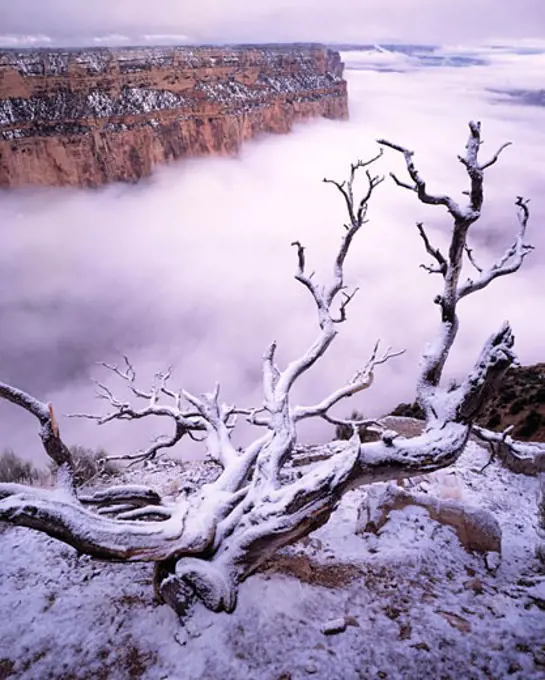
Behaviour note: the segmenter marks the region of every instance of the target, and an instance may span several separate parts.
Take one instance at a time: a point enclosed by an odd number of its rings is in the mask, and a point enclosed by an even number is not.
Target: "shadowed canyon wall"
[[[319,116],[345,120],[348,116],[347,91],[340,54],[319,45],[280,45],[270,46],[140,48],[57,50],[0,51],[0,186],[47,185],[96,187],[112,181],[136,181],[152,172],[154,166],[180,157],[236,153],[242,142],[264,132],[286,134],[297,120]]]

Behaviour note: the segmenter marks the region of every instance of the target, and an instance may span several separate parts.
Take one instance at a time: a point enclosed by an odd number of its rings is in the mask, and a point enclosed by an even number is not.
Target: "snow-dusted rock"
[[[357,533],[373,532],[377,533],[387,521],[391,512],[413,505],[424,508],[433,520],[453,528],[456,532],[460,541],[467,549],[483,553],[501,553],[501,528],[498,521],[489,511],[467,505],[457,500],[441,499],[425,494],[416,494],[408,492],[394,484],[390,484],[385,489],[378,487],[370,489],[358,512]]]
[[[489,572],[494,573],[497,571],[500,565],[501,561],[500,552],[491,551],[486,553],[485,558],[485,565]]]
[[[340,633],[345,631],[347,626],[346,618],[342,617],[343,618],[334,619],[327,622],[322,625],[321,630],[324,635],[332,635]]]
[[[545,609],[545,580],[537,585],[533,586],[534,587],[528,589],[527,593],[530,598],[541,608]]]

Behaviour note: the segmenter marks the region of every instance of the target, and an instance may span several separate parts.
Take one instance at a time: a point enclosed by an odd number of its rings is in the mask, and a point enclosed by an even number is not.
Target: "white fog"
[[[219,379],[225,400],[244,406],[260,406],[260,358],[269,342],[278,340],[280,362],[289,361],[310,341],[318,326],[309,294],[294,280],[295,254],[289,243],[298,239],[306,245],[309,265],[325,276],[345,220],[341,196],[321,178],[343,179],[354,160],[376,154],[376,138],[383,137],[413,149],[422,172],[432,189],[460,194],[466,178],[456,155],[463,152],[470,118],[483,121],[484,155],[492,155],[505,140],[514,142],[487,175],[484,217],[473,229],[472,244],[484,263],[507,248],[518,226],[514,200],[520,195],[533,199],[529,239],[537,247],[519,273],[466,301],[461,312],[461,332],[447,372],[454,378],[473,363],[485,338],[507,318],[513,323],[520,362],[529,364],[543,358],[545,319],[541,314],[545,260],[545,210],[539,178],[545,156],[544,107],[528,105],[508,92],[540,89],[545,57],[539,50],[481,49],[469,53],[453,47],[440,68],[398,52],[345,53],[351,117],[349,122],[316,121],[298,125],[290,136],[265,136],[244,146],[239,157],[178,161],[137,185],[115,185],[99,190],[42,189],[0,191],[0,298],[2,378],[54,403],[58,413],[104,412],[105,405],[94,399],[93,379],[106,379],[97,361],[117,362],[126,352],[146,383],[155,371],[174,365],[174,383],[197,393],[210,390]],[[418,358],[439,317],[432,301],[440,283],[418,266],[428,261],[414,223],[423,219],[436,242],[443,243],[449,221],[440,208],[422,207],[413,195],[387,180],[378,190],[369,211],[370,221],[351,252],[347,269],[347,282],[360,288],[334,346],[294,398],[312,402],[348,379],[365,361],[377,339],[407,353],[378,370],[374,387],[338,411],[347,414],[353,406],[371,416],[383,414],[400,402],[413,400]],[[134,425],[104,426],[61,418],[66,442],[104,447],[112,453],[125,453],[145,445],[151,433]],[[0,411],[1,448],[11,447],[24,457],[44,462],[33,419],[2,403]],[[387,152],[377,165],[377,173],[404,172],[396,153]],[[310,438],[321,441],[333,434],[329,425],[306,432]],[[198,456],[198,444],[189,444],[177,450],[182,456]],[[470,66],[457,66],[459,56],[472,58]]]

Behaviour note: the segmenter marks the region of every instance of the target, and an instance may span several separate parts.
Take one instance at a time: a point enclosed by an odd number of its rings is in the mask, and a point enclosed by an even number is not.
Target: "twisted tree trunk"
[[[297,279],[309,292],[318,315],[318,335],[305,352],[282,369],[276,363],[276,343],[272,343],[263,357],[263,405],[247,411],[221,403],[219,387],[202,397],[169,389],[170,370],[158,375],[150,391],[136,386],[136,373],[127,358],[123,367],[104,365],[125,382],[142,409],[118,399],[106,386],[98,385],[102,395],[113,410],[105,416],[79,415],[102,423],[156,417],[171,420],[175,430],[144,451],[126,457],[133,460],[153,459],[159,451],[173,447],[183,436],[202,436],[209,456],[223,468],[219,478],[190,493],[182,493],[175,502],[166,502],[154,490],[140,486],[115,487],[86,496],[75,495],[71,454],[62,441],[52,408],[11,386],[0,384],[0,396],[29,411],[39,420],[45,451],[60,466],[62,484],[53,491],[10,484],[0,484],[0,520],[42,531],[94,557],[109,560],[155,562],[155,591],[181,615],[197,600],[216,612],[234,610],[238,584],[279,548],[293,542],[325,524],[346,491],[359,485],[420,475],[452,465],[464,449],[476,416],[514,359],[512,329],[506,324],[489,338],[468,377],[457,389],[443,390],[440,378],[458,329],[457,304],[464,297],[487,286],[494,279],[519,268],[530,247],[524,243],[528,213],[526,204],[519,198],[520,230],[512,249],[488,271],[478,268],[479,278],[460,284],[462,261],[465,254],[475,263],[467,244],[468,231],[481,215],[483,173],[499,156],[481,166],[478,159],[481,144],[479,124],[471,123],[466,156],[462,160],[469,176],[469,204],[463,208],[448,196],[430,195],[413,162],[413,152],[384,141],[379,143],[403,153],[413,184],[397,183],[415,192],[423,203],[446,207],[454,221],[448,257],[432,246],[422,224],[417,225],[427,251],[437,263],[427,271],[441,275],[444,288],[435,301],[440,307],[440,325],[435,341],[425,349],[418,386],[418,399],[427,417],[426,430],[410,440],[384,430],[379,441],[361,444],[356,433],[362,422],[337,420],[330,415],[332,407],[373,384],[375,368],[399,354],[389,349],[381,353],[377,344],[368,362],[348,383],[314,405],[300,406],[291,403],[292,386],[327,352],[347,314],[347,308],[355,293],[345,293],[344,264],[354,238],[366,222],[369,200],[383,179],[370,173],[369,166],[380,157],[353,164],[347,182],[332,182],[342,195],[349,216],[334,261],[330,284],[320,286],[306,269],[305,249],[296,241]],[[353,439],[337,447],[335,455],[316,462],[297,479],[285,473],[297,442],[297,423],[311,417],[353,426]],[[242,449],[234,448],[231,435],[240,415],[265,432]],[[363,168],[368,186],[362,198],[354,198],[354,179]]]

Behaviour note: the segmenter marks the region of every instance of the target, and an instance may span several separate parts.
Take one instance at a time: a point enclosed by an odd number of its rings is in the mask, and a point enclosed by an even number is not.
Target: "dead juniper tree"
[[[99,423],[157,417],[173,421],[174,434],[160,439],[144,452],[131,455],[136,460],[150,459],[187,436],[204,440],[208,455],[223,468],[217,480],[168,502],[152,489],[141,486],[114,486],[88,496],[78,496],[73,481],[73,462],[61,437],[52,407],[11,386],[0,383],[0,396],[32,413],[40,422],[40,435],[47,454],[59,467],[59,485],[54,491],[13,484],[0,484],[0,520],[42,531],[100,560],[155,562],[157,593],[180,614],[198,600],[214,611],[232,611],[236,605],[237,585],[278,549],[301,538],[326,523],[345,492],[355,486],[419,475],[452,465],[462,453],[479,410],[514,359],[512,331],[506,323],[488,339],[466,380],[454,390],[441,387],[441,375],[458,329],[457,305],[463,298],[484,288],[494,279],[517,269],[530,248],[524,241],[528,215],[527,203],[520,199],[516,202],[521,213],[520,229],[511,250],[490,270],[479,269],[476,280],[460,282],[463,257],[470,256],[466,234],[480,215],[483,198],[483,172],[497,160],[499,153],[486,163],[480,163],[480,125],[471,122],[466,154],[462,160],[469,178],[469,202],[463,207],[446,195],[431,195],[413,163],[413,152],[381,140],[380,144],[403,152],[412,184],[395,181],[417,194],[422,203],[444,206],[454,219],[449,252],[445,255],[432,245],[422,225],[418,227],[427,251],[436,262],[430,269],[443,278],[443,290],[435,300],[441,313],[437,337],[425,350],[418,385],[418,399],[426,414],[427,424],[424,434],[409,440],[386,431],[378,441],[361,444],[357,436],[337,446],[335,455],[311,465],[299,478],[285,473],[296,446],[298,422],[314,418],[332,419],[329,411],[337,404],[371,385],[375,368],[397,354],[376,347],[367,363],[350,381],[313,405],[296,405],[291,401],[292,387],[324,356],[345,320],[353,293],[346,292],[344,264],[354,239],[366,223],[369,201],[382,179],[371,172],[373,160],[353,164],[346,182],[332,182],[343,197],[348,216],[334,260],[331,280],[322,286],[308,270],[304,246],[294,243],[297,260],[296,280],[306,288],[317,315],[317,336],[303,354],[281,367],[276,360],[276,343],[272,343],[262,357],[263,402],[260,408],[247,412],[221,402],[219,386],[202,397],[169,388],[169,372],[159,375],[150,391],[137,386],[135,370],[127,360],[125,368],[109,367],[130,389],[136,405],[120,400],[105,386],[101,390],[112,410],[98,419]],[[245,416],[261,433],[244,448],[236,448],[231,441],[237,417]],[[361,198],[355,195],[355,178],[363,171],[368,185]]]
[[[417,402],[424,411],[428,425],[434,414],[430,410],[430,403],[426,396],[427,390],[438,388],[449,351],[453,344],[458,330],[457,303],[465,297],[487,287],[494,279],[514,273],[519,269],[524,259],[534,248],[524,240],[530,215],[528,201],[519,196],[515,202],[518,212],[519,228],[514,241],[501,257],[490,268],[484,268],[478,263],[468,242],[468,230],[480,217],[484,199],[483,183],[484,172],[498,161],[500,155],[511,143],[504,144],[493,157],[482,165],[478,159],[481,143],[480,123],[470,122],[470,133],[465,156],[457,157],[466,170],[469,177],[468,206],[461,206],[449,195],[433,195],[428,192],[427,187],[413,161],[414,152],[385,140],[379,140],[379,144],[397,151],[403,155],[411,183],[402,181],[392,172],[391,177],[397,185],[415,193],[422,204],[444,207],[453,220],[452,236],[447,256],[432,245],[422,223],[418,223],[417,227],[427,252],[435,262],[431,265],[421,265],[429,274],[438,274],[444,279],[444,290],[433,300],[440,308],[442,325],[441,336],[439,340],[440,352],[436,350],[424,352],[422,373],[417,385]],[[545,471],[545,445],[516,441],[510,436],[511,426],[501,433],[493,432],[473,423],[472,432],[485,443],[489,444],[493,456],[497,455],[507,467],[516,472],[532,475]],[[477,275],[460,284],[461,272],[465,256]],[[509,332],[506,324],[504,331]]]

